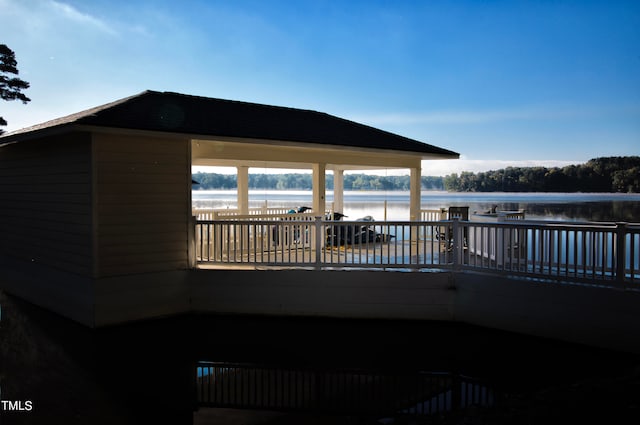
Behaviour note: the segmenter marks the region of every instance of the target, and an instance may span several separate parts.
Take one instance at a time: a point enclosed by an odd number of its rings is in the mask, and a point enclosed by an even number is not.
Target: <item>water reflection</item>
[[[489,210],[493,205],[497,205],[499,210],[525,210],[529,219],[544,220],[635,222],[640,221],[640,194],[591,194],[569,193],[452,193],[423,191],[422,196],[422,209],[438,209],[453,206],[469,206],[470,212]],[[385,203],[387,220],[408,220],[409,200],[408,192],[358,192],[346,191],[345,196],[345,207],[343,211],[351,220],[370,215],[379,221],[385,219]],[[250,191],[250,207],[262,207],[266,204],[271,207],[284,207],[288,208],[299,205],[312,205],[311,191]],[[236,191],[193,191],[193,206],[199,208],[236,208]],[[327,196],[327,208],[330,208],[333,198],[331,192]]]
[[[0,293],[2,312],[0,355],[0,382],[3,400],[31,400],[34,407],[30,412],[2,412],[1,424],[136,424],[247,423],[247,414],[255,424],[380,423],[383,417],[399,420],[410,416],[415,423],[546,423],[561,416],[576,421],[607,416],[608,423],[629,416],[639,420],[638,357],[453,323],[400,321],[192,315],[92,330]],[[287,409],[284,400],[293,400],[291,390],[300,382],[307,400],[320,400],[333,409]],[[246,405],[268,392],[274,405]],[[373,399],[375,410],[364,409]],[[206,407],[202,400],[219,401]],[[234,409],[210,408],[216,405]],[[197,363],[205,359],[214,363]]]
[[[311,412],[317,413],[385,417],[402,416],[425,417],[466,409],[472,406],[492,407],[495,403],[495,394],[493,389],[473,378],[449,372],[435,372],[404,370],[400,367],[385,370],[309,368],[299,368],[253,364],[240,364],[225,362],[198,362],[196,391],[198,406],[222,407]]]

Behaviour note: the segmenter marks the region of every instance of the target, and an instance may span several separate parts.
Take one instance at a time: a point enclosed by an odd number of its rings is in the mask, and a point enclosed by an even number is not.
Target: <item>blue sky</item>
[[[21,77],[31,83],[29,104],[0,102],[0,113],[9,123],[9,131],[89,108],[150,89],[319,110],[459,152],[463,160],[455,162],[426,162],[422,174],[431,175],[541,164],[551,166],[583,162],[593,157],[640,155],[640,1],[308,1],[18,0],[0,0],[0,41],[16,52]]]

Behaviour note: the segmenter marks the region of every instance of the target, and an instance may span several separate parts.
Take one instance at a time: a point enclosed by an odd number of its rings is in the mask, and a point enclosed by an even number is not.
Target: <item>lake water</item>
[[[640,194],[580,193],[505,193],[501,192],[483,193],[455,193],[431,191],[422,191],[421,204],[423,209],[432,209],[447,208],[451,206],[468,206],[470,213],[489,210],[495,204],[498,210],[525,210],[527,219],[538,220],[640,222]],[[385,202],[387,220],[409,220],[409,193],[405,191],[344,191],[344,212],[350,220],[369,215],[379,221],[385,218]],[[249,195],[250,208],[263,206],[292,208],[303,205],[310,206],[312,202],[312,192],[307,191],[250,190]],[[193,205],[197,208],[237,208],[236,190],[193,190]],[[327,208],[330,208],[334,193],[327,191]]]

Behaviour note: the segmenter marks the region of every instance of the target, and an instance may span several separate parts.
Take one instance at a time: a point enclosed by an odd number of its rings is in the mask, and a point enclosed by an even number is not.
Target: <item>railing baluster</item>
[[[480,258],[481,268],[486,269],[490,268],[490,242],[489,244],[490,236],[490,228],[484,224],[480,226],[481,235],[480,238],[479,252]]]
[[[572,258],[573,272],[573,277],[576,278],[579,276],[579,272],[581,264],[581,241],[583,237],[583,231],[575,229],[574,233],[573,244],[573,254]]]
[[[591,252],[590,266],[589,277],[593,278],[596,274],[597,252],[597,232],[593,231],[591,233],[591,249],[590,254]]]
[[[629,255],[629,266],[624,268],[629,270],[631,284],[635,282],[636,269],[637,270],[639,265],[636,259],[636,253],[637,241],[640,242],[640,235],[638,234],[629,233],[627,236],[629,241],[627,246],[630,246]],[[626,258],[625,261],[626,264]]]
[[[590,245],[588,241],[592,240],[591,236],[591,232],[585,231],[582,235],[582,277],[587,278],[587,272],[589,261],[589,249]]]
[[[600,259],[601,261],[600,274],[603,278],[606,270],[606,252],[608,244],[607,243],[606,236],[605,232],[600,232],[600,240],[601,252]]]

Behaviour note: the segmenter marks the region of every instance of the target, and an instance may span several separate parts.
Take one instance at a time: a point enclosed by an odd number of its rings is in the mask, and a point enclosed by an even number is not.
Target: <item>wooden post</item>
[[[418,162],[418,166],[410,169],[410,222],[420,221],[421,197],[421,168]],[[419,233],[415,227],[411,225],[410,238],[411,244],[418,243],[419,239]]]
[[[463,227],[459,218],[455,218],[451,221],[452,223],[452,234],[453,244],[451,248],[452,250],[452,261],[454,270],[460,270],[463,259],[464,246]]]
[[[324,216],[325,212],[325,202],[326,182],[325,178],[326,164],[322,163],[313,164],[313,175],[312,179],[313,191],[313,212],[318,216]]]
[[[622,287],[624,286],[625,278],[625,264],[626,254],[625,250],[626,246],[626,231],[627,223],[623,222],[617,222],[616,225],[616,250],[615,254],[616,262],[616,283]]]
[[[324,243],[322,228],[322,222],[323,216],[315,216],[314,224],[315,232],[314,231],[315,237],[315,241],[313,241],[313,246],[315,246],[315,256],[314,260],[316,269],[320,269],[321,265],[321,259],[322,247]]]
[[[333,194],[334,203],[333,201],[334,211],[344,213],[344,170],[340,169],[334,169],[334,184]]]
[[[197,268],[196,242],[196,230],[197,216],[191,216],[189,220],[188,231],[188,259],[190,268]]]
[[[248,173],[249,167],[245,166],[237,166],[237,198],[239,214],[242,215],[248,215],[249,208],[248,193],[248,186],[249,180]]]
[[[410,169],[410,221],[418,221],[420,216],[421,200],[421,168],[422,167],[418,166]]]

